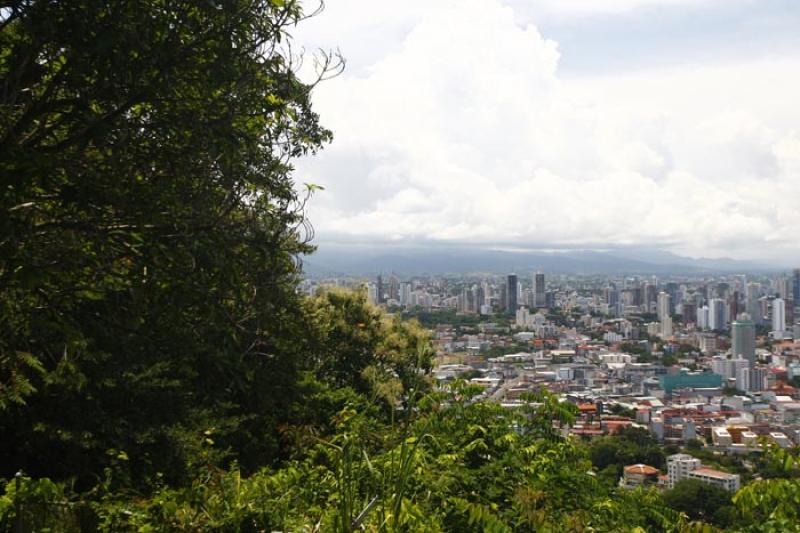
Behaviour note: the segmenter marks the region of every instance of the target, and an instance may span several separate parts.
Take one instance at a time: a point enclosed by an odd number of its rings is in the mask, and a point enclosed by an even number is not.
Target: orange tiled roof
[[[648,465],[642,464],[636,464],[624,467],[624,472],[631,474],[654,475],[659,474],[659,470],[655,468]]]

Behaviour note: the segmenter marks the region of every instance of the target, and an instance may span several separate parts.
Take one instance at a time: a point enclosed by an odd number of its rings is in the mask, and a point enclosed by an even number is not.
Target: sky
[[[317,86],[312,99],[323,125],[333,131],[334,141],[315,156],[297,162],[296,180],[324,186],[309,203],[308,214],[320,246],[349,244],[438,246],[446,244],[543,249],[637,247],[656,248],[693,257],[732,257],[788,266],[800,264],[800,2],[793,0],[404,0],[327,0],[324,12],[299,24],[294,42],[308,51],[338,49],[348,62],[344,73]]]

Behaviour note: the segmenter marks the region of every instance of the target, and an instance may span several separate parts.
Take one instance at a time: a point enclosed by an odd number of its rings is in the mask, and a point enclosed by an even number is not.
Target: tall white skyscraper
[[[665,318],[670,317],[670,302],[671,298],[669,294],[663,291],[658,294],[657,303],[657,314],[659,321],[663,322]]]
[[[746,312],[750,315],[752,320],[757,324],[760,324],[762,319],[759,300],[761,293],[761,284],[754,282],[747,283],[746,292]]]
[[[702,330],[706,330],[710,329],[710,325],[709,316],[710,312],[708,306],[704,306],[697,309],[697,325],[698,329]]]
[[[399,298],[401,306],[407,306],[410,304],[411,294],[411,282],[401,282],[400,287],[400,291]]]
[[[783,275],[779,275],[775,280],[774,287],[775,285],[775,290],[780,298],[783,299],[787,299],[790,293],[789,288],[789,280]]]
[[[714,298],[709,301],[709,321],[708,328],[712,330],[722,330],[726,329],[727,321],[727,306],[725,300],[720,298]]]
[[[772,302],[772,325],[773,337],[782,339],[786,328],[786,322],[785,317],[786,313],[785,306],[785,301],[781,298],[775,298]]]

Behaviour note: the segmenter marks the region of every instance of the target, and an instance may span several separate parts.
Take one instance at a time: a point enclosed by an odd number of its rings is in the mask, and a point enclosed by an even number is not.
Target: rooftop
[[[630,474],[653,475],[659,474],[659,470],[651,466],[643,464],[637,464],[624,467],[624,472]]]
[[[689,474],[694,475],[700,475],[704,476],[723,480],[727,480],[736,477],[736,475],[725,472],[720,471],[705,467],[701,467],[694,470]]]

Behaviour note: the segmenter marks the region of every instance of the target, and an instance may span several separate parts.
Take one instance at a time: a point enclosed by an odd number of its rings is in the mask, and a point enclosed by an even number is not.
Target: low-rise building
[[[668,473],[668,478],[667,482],[668,488],[672,489],[680,481],[684,479],[696,479],[722,488],[729,491],[734,492],[740,488],[740,476],[735,474],[731,474],[704,467],[699,459],[687,454],[676,454],[667,457]]]
[[[648,486],[657,484],[659,480],[659,470],[651,466],[643,464],[637,464],[624,467],[623,472],[623,476],[619,484],[624,488],[632,489],[641,486]]]
[[[751,431],[745,431],[741,433],[741,443],[749,447],[753,447],[758,445],[758,435]]]
[[[731,435],[727,429],[723,427],[716,427],[712,429],[712,441],[714,445],[721,446],[728,446],[732,444],[733,440]]]
[[[793,447],[793,443],[784,433],[780,432],[771,432],[770,435],[771,439],[779,446],[782,448],[788,448]]]
[[[732,474],[705,467],[701,467],[688,472],[687,479],[696,479],[712,485],[717,486],[731,492],[736,492],[740,487],[740,476],[737,474]]]

